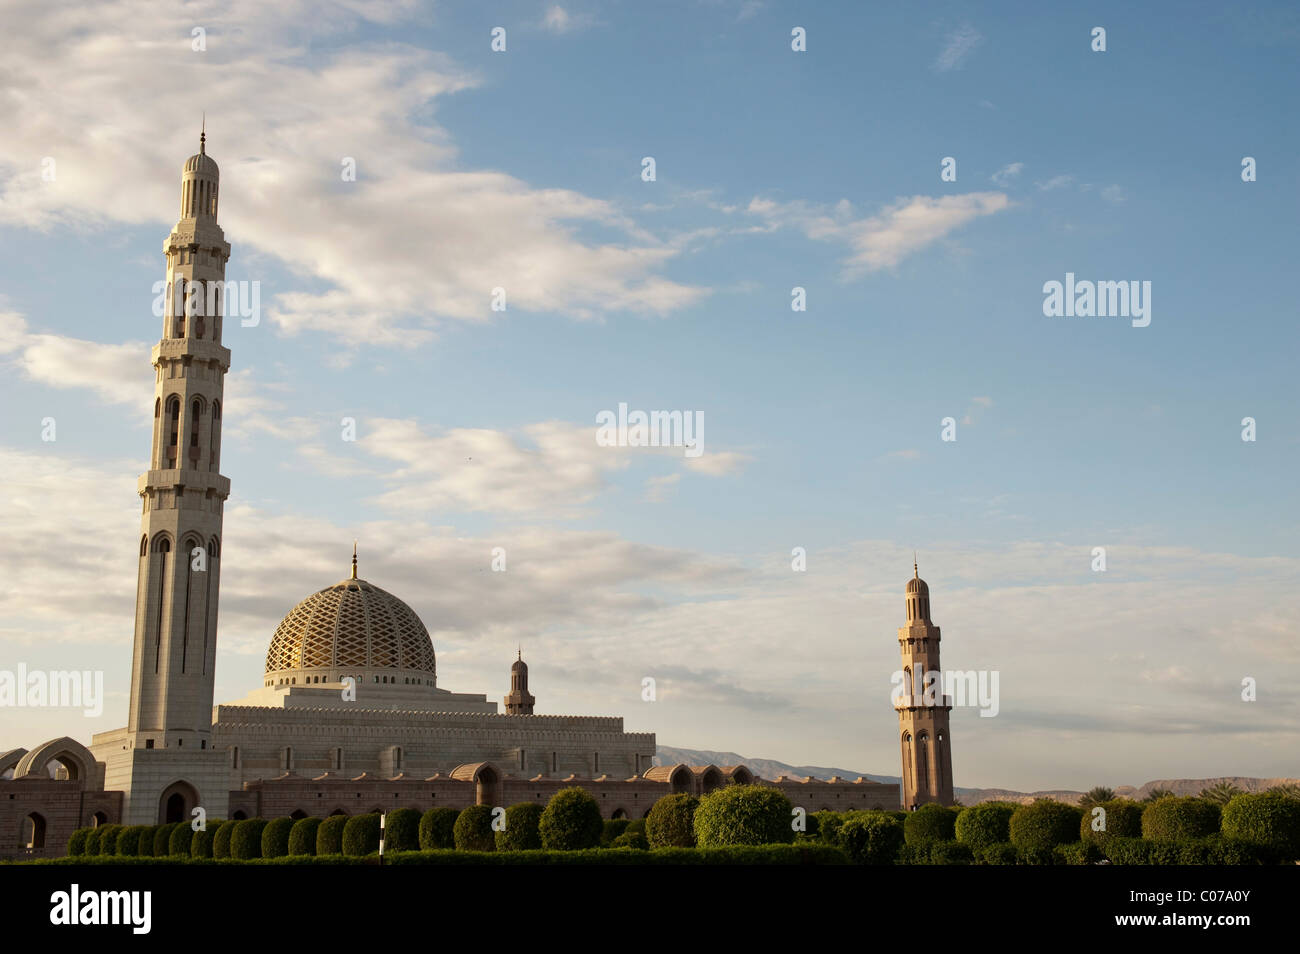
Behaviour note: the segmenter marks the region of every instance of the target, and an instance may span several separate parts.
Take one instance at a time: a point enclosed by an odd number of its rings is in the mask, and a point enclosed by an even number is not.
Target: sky
[[[161,245],[177,218],[181,168],[206,117],[207,151],[221,166],[221,223],[232,248],[226,279],[260,283],[260,322],[229,321],[222,471],[227,477],[216,701],[258,688],[271,633],[296,602],[346,576],[355,538],[362,576],[412,605],[432,633],[442,687],[500,699],[521,646],[541,713],[612,715],[667,744],[891,775],[899,772],[898,724],[890,700],[913,552],[929,585],[946,668],[1000,673],[998,715],[953,709],[953,774],[959,787],[1084,788],[1177,777],[1300,776],[1300,522],[1294,273],[1300,11],[1288,4],[796,4],[734,0],[635,3],[115,2],[89,5],[0,3],[0,627],[0,668],[103,670],[107,699],[98,719],[64,708],[0,710],[0,751],[125,724],[140,514],[135,481],[148,465]],[[620,406],[689,413],[702,423],[702,453],[598,444],[597,416]],[[1046,316],[1046,282],[1149,281],[1149,319]]]

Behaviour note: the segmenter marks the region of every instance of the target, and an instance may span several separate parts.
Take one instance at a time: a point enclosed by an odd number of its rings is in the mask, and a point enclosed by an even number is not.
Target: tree
[[[489,852],[495,850],[495,840],[492,825],[492,806],[477,804],[468,807],[461,811],[457,818],[453,829],[455,848],[459,851],[472,851]]]
[[[1281,795],[1288,798],[1300,799],[1300,784],[1292,782],[1288,782],[1273,787],[1267,790],[1268,792]]]
[[[1226,805],[1234,796],[1244,793],[1242,789],[1230,782],[1220,782],[1201,790],[1199,797],[1219,805]]]
[[[849,819],[840,827],[838,835],[840,844],[855,864],[874,865],[892,865],[904,842],[903,825],[894,816],[881,812],[863,812]]]
[[[422,814],[412,809],[406,808],[399,808],[387,813],[384,820],[384,847],[386,852],[414,850],[419,850],[419,828]]]
[[[933,802],[925,804],[907,815],[904,825],[906,844],[911,845],[928,844],[937,841],[952,840],[955,836],[955,823],[959,812],[938,803]]]
[[[344,827],[342,846],[344,855],[358,857],[378,852],[380,837],[380,817],[377,812],[350,817]]]
[[[539,828],[544,809],[542,805],[532,802],[523,802],[507,807],[505,813],[506,828],[495,832],[495,849],[501,851],[539,850],[542,846]]]
[[[551,851],[579,850],[596,847],[600,842],[603,826],[599,803],[584,788],[574,786],[560,790],[550,799],[540,819],[539,826],[542,848]]]
[[[981,803],[966,809],[957,817],[955,825],[955,835],[957,840],[975,849],[982,849],[990,845],[1009,841],[1009,825],[1011,817],[1019,806],[1010,803],[992,801]]]
[[[1156,788],[1151,790],[1143,800],[1145,802],[1153,802],[1163,798],[1174,797],[1175,793],[1172,790],[1160,788]]]
[[[1198,838],[1218,832],[1220,823],[1220,805],[1195,797],[1167,797],[1152,802],[1144,809],[1142,817],[1142,837],[1150,840],[1175,841]]]
[[[1097,786],[1084,793],[1080,799],[1078,804],[1081,809],[1087,810],[1095,806],[1112,800],[1116,797],[1113,790],[1107,787],[1101,786]]]
[[[696,796],[684,793],[663,796],[654,803],[646,820],[646,838],[651,848],[672,847],[694,847],[696,843],[694,827],[694,817],[701,801]]]
[[[460,813],[457,809],[446,807],[437,807],[426,810],[421,817],[419,828],[419,846],[422,851],[455,849],[454,827]]]
[[[774,787],[750,784],[724,786],[705,795],[696,810],[694,820],[696,842],[699,847],[719,847],[733,845],[785,844],[794,840],[792,804],[782,792]]]
[[[1225,806],[1222,813],[1222,832],[1227,838],[1236,839],[1258,847],[1279,861],[1286,862],[1300,859],[1300,800],[1272,791],[1238,795]]]
[[[1032,864],[1047,864],[1051,862],[1052,850],[1058,845],[1071,843],[1077,840],[1083,813],[1078,807],[1046,799],[1016,808],[1009,822],[1010,841],[1025,860]]]

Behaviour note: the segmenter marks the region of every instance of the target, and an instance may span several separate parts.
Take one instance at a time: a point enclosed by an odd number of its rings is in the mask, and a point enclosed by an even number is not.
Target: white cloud
[[[656,503],[663,502],[676,488],[682,476],[678,473],[668,475],[652,477],[647,480],[645,498],[647,502]]]
[[[1074,175],[1062,174],[1053,177],[1044,182],[1037,183],[1038,189],[1045,191],[1049,191],[1070,186],[1074,181]]]
[[[1005,186],[1012,180],[1018,177],[1025,165],[1023,162],[1015,162],[1004,166],[991,176],[991,181],[1000,186]]]
[[[969,56],[983,41],[983,37],[972,25],[966,24],[948,33],[944,46],[933,64],[935,70],[945,72],[962,68]]]

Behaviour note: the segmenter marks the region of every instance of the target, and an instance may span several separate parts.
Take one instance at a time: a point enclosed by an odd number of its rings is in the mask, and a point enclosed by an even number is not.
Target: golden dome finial
[[[355,580],[358,578],[357,573],[357,542],[354,538],[354,545],[352,558],[351,579]]]

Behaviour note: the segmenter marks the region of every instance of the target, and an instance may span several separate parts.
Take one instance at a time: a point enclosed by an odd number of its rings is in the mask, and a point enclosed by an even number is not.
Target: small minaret
[[[902,757],[903,809],[912,810],[929,801],[951,806],[953,799],[949,722],[952,697],[944,696],[940,664],[940,628],[931,621],[928,585],[919,578],[919,570],[914,560],[914,576],[906,585],[907,624],[897,630],[905,679],[903,695],[894,703],[899,716]],[[927,673],[933,682],[930,699],[925,698]]]
[[[533,714],[535,699],[528,691],[528,665],[522,662],[522,655],[520,649],[517,660],[511,667],[511,692],[503,698],[507,715],[529,715]]]

